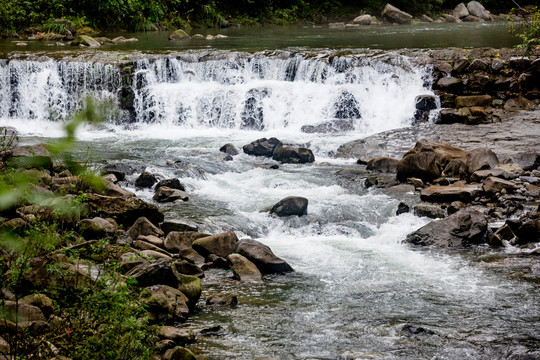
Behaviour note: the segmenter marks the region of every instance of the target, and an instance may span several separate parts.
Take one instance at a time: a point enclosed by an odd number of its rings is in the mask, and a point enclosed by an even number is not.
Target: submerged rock
[[[158,182],[155,187],[155,191],[162,187],[166,187],[179,190],[184,191],[186,190],[184,185],[180,183],[179,179],[175,178],[170,178],[172,179],[165,179]]]
[[[224,145],[219,149],[219,151],[232,156],[238,155],[239,153],[238,149],[232,144],[229,143]]]

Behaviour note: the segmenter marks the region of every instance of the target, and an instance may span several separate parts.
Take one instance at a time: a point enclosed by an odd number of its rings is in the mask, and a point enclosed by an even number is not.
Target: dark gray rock
[[[314,125],[305,125],[301,127],[301,131],[305,133],[338,133],[350,131],[354,130],[354,122],[350,119],[336,119]]]
[[[269,139],[265,138],[259,139],[249,144],[243,146],[243,150],[246,154],[256,156],[268,157],[272,157],[275,150],[284,144],[276,138],[273,137]]]
[[[410,207],[406,204],[402,202],[401,201],[398,205],[398,208],[396,212],[396,215],[400,215],[401,214],[410,212]]]
[[[485,216],[477,210],[471,209],[463,209],[448,217],[442,220],[437,220],[433,221],[407,236],[405,242],[422,246],[434,246],[443,248],[450,247],[462,247],[486,242],[487,224],[487,220]]]
[[[159,188],[164,186],[173,189],[182,190],[180,191],[185,191],[185,189],[184,185],[180,183],[179,179],[175,178],[171,178],[173,179],[165,179],[158,182],[155,187],[156,192]]]
[[[125,180],[126,175],[131,175],[137,171],[137,168],[134,167],[130,165],[123,163],[110,163],[112,164],[107,164],[103,169],[104,174],[111,174],[115,175],[119,182]]]
[[[178,284],[178,279],[172,270],[170,261],[166,259],[157,259],[159,260],[145,262],[136,266],[125,274],[125,276],[130,277],[136,280],[138,286],[145,287],[161,284],[162,285],[168,285],[175,288]]]
[[[295,215],[300,216],[307,215],[308,199],[301,197],[294,196],[290,196],[283,199],[274,205],[270,211],[270,213],[275,214],[280,217],[291,216]]]
[[[229,143],[224,145],[219,149],[219,151],[232,156],[238,155],[239,153],[238,149],[232,144]]]
[[[136,180],[135,183],[136,187],[143,188],[151,188],[157,181],[156,176],[147,172],[143,172]]]
[[[269,247],[258,241],[249,239],[243,239],[238,242],[235,247],[234,252],[242,255],[254,263],[261,272],[265,274],[280,273],[292,272],[294,271],[290,265],[284,260],[276,256]]]
[[[445,212],[440,206],[432,204],[417,204],[414,208],[414,214],[418,216],[432,218],[432,219],[443,218],[445,217]]]
[[[465,159],[465,163],[469,176],[475,172],[479,170],[492,169],[499,165],[499,161],[497,156],[491,149],[485,148],[479,148],[473,150],[468,153]]]

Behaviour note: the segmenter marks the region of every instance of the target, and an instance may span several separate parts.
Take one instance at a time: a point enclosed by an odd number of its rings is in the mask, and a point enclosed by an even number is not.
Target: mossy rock
[[[179,29],[175,31],[169,36],[169,40],[180,40],[184,41],[191,40],[191,38],[184,30],[180,29]]]

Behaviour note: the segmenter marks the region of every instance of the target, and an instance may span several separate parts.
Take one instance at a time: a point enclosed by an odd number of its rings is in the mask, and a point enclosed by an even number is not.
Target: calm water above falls
[[[471,260],[468,252],[419,250],[400,243],[406,235],[428,222],[410,214],[394,215],[399,201],[418,202],[413,194],[388,195],[334,175],[339,169],[355,167],[354,160],[334,159],[333,152],[346,141],[377,132],[410,125],[414,109],[414,96],[431,93],[429,71],[412,66],[408,60],[390,53],[359,53],[335,58],[330,51],[296,53],[293,57],[277,51],[274,55],[194,51],[187,57],[160,56],[136,61],[134,119],[118,118],[97,128],[84,128],[79,134],[82,155],[90,145],[92,158],[99,162],[115,160],[146,166],[148,171],[167,177],[180,177],[190,195],[189,203],[165,206],[167,217],[183,217],[199,222],[202,231],[213,233],[234,230],[241,237],[251,237],[267,244],[297,270],[293,275],[266,277],[264,285],[240,285],[226,272],[209,272],[204,281],[205,294],[228,291],[239,295],[239,306],[232,309],[210,309],[201,302],[199,311],[189,319],[187,326],[222,325],[218,333],[199,336],[196,347],[211,359],[252,359],[263,356],[284,359],[506,359],[538,349],[540,329],[539,289],[528,283],[487,270]],[[0,122],[15,127],[32,140],[61,136],[60,121],[78,106],[78,94],[85,90],[102,99],[118,101],[120,81],[116,66],[68,61],[13,61],[0,63]],[[279,170],[265,170],[260,166],[271,161],[240,154],[226,163],[217,149],[228,141],[239,147],[262,136],[275,136],[286,142],[306,145],[314,150],[317,161],[310,165],[282,165]],[[260,211],[288,195],[306,196],[310,201],[307,218],[276,219]],[[301,131],[302,126],[337,120],[349,120],[352,130],[328,134],[309,134]],[[431,329],[436,335],[408,336],[399,331],[406,323]],[[186,172],[167,165],[166,160],[181,160],[191,164]],[[130,188],[151,202],[152,192]],[[335,40],[322,38],[321,44]]]
[[[377,49],[428,48],[461,47],[510,47],[519,43],[519,39],[508,33],[506,22],[496,22],[492,23],[432,24],[423,24],[407,26],[374,26],[339,29],[330,29],[326,25],[317,28],[297,26],[274,27],[215,29],[193,29],[191,34],[197,33],[214,35],[221,33],[229,38],[212,40],[196,39],[186,42],[178,41],[172,42],[168,40],[169,32],[158,32],[122,34],[126,37],[135,37],[140,40],[135,43],[127,43],[109,47],[105,46],[100,49],[119,51],[141,50],[150,51],[199,49],[215,49],[245,51],[257,51],[292,48],[315,49],[355,49],[362,48]],[[29,41],[27,47],[15,46],[18,41],[0,39],[0,54],[15,51],[48,51],[80,49],[67,46],[58,46],[37,41]],[[104,34],[112,38],[119,34]]]

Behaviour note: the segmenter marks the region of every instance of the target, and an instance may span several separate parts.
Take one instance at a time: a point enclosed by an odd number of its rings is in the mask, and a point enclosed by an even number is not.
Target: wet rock
[[[490,13],[485,9],[483,5],[476,1],[472,1],[467,4],[467,8],[470,14],[479,18],[485,21],[491,21],[492,19]]]
[[[229,293],[221,293],[219,294],[215,294],[208,297],[206,301],[206,305],[213,306],[235,307],[238,303],[238,300],[236,295]]]
[[[189,232],[181,231],[173,231],[168,233],[165,239],[164,244],[165,248],[170,251],[178,251],[191,248],[194,241],[201,238],[207,237],[210,235],[197,232],[187,231]]]
[[[540,219],[532,219],[525,222],[519,227],[515,233],[518,239],[516,243],[521,245],[524,244],[536,242],[540,242]]]
[[[338,133],[350,131],[354,130],[354,122],[350,119],[335,119],[328,121],[324,122],[314,125],[303,125],[300,130],[305,133]]]
[[[134,173],[137,169],[127,164],[121,163],[112,163],[105,166],[104,165],[103,172],[106,174],[111,174],[115,175],[118,181],[122,181],[125,180],[126,175],[130,175]]]
[[[179,200],[184,201],[184,202],[189,200],[189,196],[184,191],[167,187],[168,186],[160,186],[153,196],[154,200],[161,203],[173,202]]]
[[[416,231],[408,235],[405,242],[416,245],[427,246],[434,246],[443,248],[450,247],[460,247],[483,243],[487,232],[487,220],[483,214],[476,210],[472,209],[463,209],[451,215],[444,219],[433,221]]]
[[[372,16],[368,14],[363,14],[365,15],[361,15],[353,19],[353,23],[355,24],[362,25],[371,25],[372,21]]]
[[[368,161],[366,169],[381,172],[396,172],[400,160],[395,159],[387,157],[381,157],[379,158],[375,158]]]
[[[163,356],[162,360],[197,360],[197,358],[189,349],[182,347],[178,346],[174,348],[167,350]]]
[[[410,24],[413,17],[409,14],[387,3],[383,10],[381,15],[384,21],[391,23],[404,24]]]
[[[421,189],[425,186],[424,182],[420,179],[416,178],[408,178],[407,180],[407,184],[411,184],[415,189]]]
[[[426,217],[434,219],[440,218],[444,218],[445,216],[445,212],[440,206],[431,204],[419,204],[414,207],[414,214],[421,217]]]
[[[481,184],[466,184],[465,181],[460,181],[451,185],[445,186],[437,185],[433,185],[421,190],[420,196],[422,201],[435,202],[451,202],[455,201],[470,202],[478,196],[482,190]]]
[[[458,96],[456,99],[456,105],[458,108],[465,107],[481,106],[480,107],[490,106],[492,101],[492,97],[488,95],[472,95],[470,96]]]
[[[179,273],[186,275],[190,275],[195,276],[199,278],[203,278],[204,277],[204,273],[202,269],[198,266],[186,260],[179,260],[174,262],[174,265]]]
[[[361,114],[359,108],[359,104],[354,95],[347,91],[342,91],[336,102],[334,104],[334,110],[333,117],[337,119],[361,119]]]
[[[239,154],[239,150],[232,144],[229,143],[224,145],[218,150],[221,152],[234,156]]]
[[[112,182],[108,181],[106,181],[104,185],[105,185],[105,195],[113,197],[133,197],[136,195],[135,194],[129,191],[124,189],[118,185]],[[115,175],[109,174],[113,177]]]
[[[239,254],[231,254],[227,257],[227,261],[229,264],[234,274],[235,279],[245,282],[254,283],[262,283],[262,275],[255,264],[254,264],[245,257]]]
[[[425,122],[429,120],[429,115],[430,111],[437,109],[438,106],[437,101],[437,97],[432,95],[420,95],[415,98],[416,110],[414,117],[415,117],[416,122]]]
[[[398,205],[397,212],[396,210],[396,215],[400,215],[401,214],[410,212],[410,207],[406,204],[402,202],[401,201]]]
[[[186,232],[197,232],[198,228],[197,224],[193,222],[185,220],[166,220],[159,225],[161,229],[165,235],[173,231]]]
[[[158,182],[155,187],[155,191],[162,187],[166,187],[183,191],[185,191],[185,189],[184,185],[180,183],[179,179],[175,178],[171,178],[173,179],[165,179]]]
[[[180,291],[170,286],[164,285],[154,285],[152,286],[146,287],[147,292],[143,292],[142,298],[146,309],[149,313],[150,320],[155,323],[162,323],[171,324],[175,322],[182,322],[186,320],[189,312],[189,299]]]
[[[422,327],[406,324],[408,325],[404,325],[401,331],[403,333],[405,333],[409,335],[434,335],[436,334],[432,331],[428,329]]]
[[[483,191],[489,193],[494,194],[500,192],[504,189],[508,192],[514,192],[518,187],[514,182],[502,179],[496,177],[490,176],[484,182],[482,186]]]
[[[174,41],[178,40],[185,41],[191,40],[191,38],[184,30],[180,29],[179,29],[175,31],[169,36],[169,40]]]
[[[267,274],[292,272],[294,271],[290,265],[284,260],[276,256],[269,247],[258,241],[249,239],[243,239],[238,242],[235,247],[234,252],[239,254],[245,257],[256,265],[261,272]]]
[[[293,146],[285,146],[285,145],[277,148],[274,152],[272,158],[277,161],[284,163],[301,164],[314,162],[315,158],[311,150],[306,148]]]
[[[277,203],[271,208],[270,213],[279,216],[277,217],[294,216],[302,216],[307,215],[308,199],[301,197],[293,196],[284,198]]]
[[[454,9],[452,13],[454,17],[461,19],[464,18],[469,15],[469,11],[465,5],[466,4],[460,3]]]
[[[164,235],[162,230],[161,230],[151,222],[145,217],[139,217],[135,222],[127,231],[127,233],[131,238],[135,240],[141,235],[151,235],[155,236],[160,237]]]
[[[185,248],[187,249],[182,249],[178,251],[180,258],[184,259],[191,262],[192,263],[202,267],[205,263],[205,258],[193,249],[191,248]]]
[[[194,309],[201,295],[202,289],[201,281],[198,277],[190,275],[180,274],[174,267],[176,277],[178,282],[177,289],[181,291],[189,300],[189,304],[190,309]]]
[[[219,256],[225,258],[234,251],[238,238],[234,232],[228,232],[220,234],[201,238],[194,241],[192,245],[194,250],[195,250],[204,256],[208,256],[210,254],[214,254]]]
[[[467,173],[470,175],[479,170],[492,169],[499,165],[499,161],[497,156],[491,149],[485,148],[480,148],[472,150],[468,153],[465,159],[465,163],[467,168]]]
[[[489,238],[488,244],[493,247],[501,247],[505,245],[505,241],[509,242],[513,240],[515,237],[515,235],[511,228],[508,224],[504,224],[503,226],[496,230],[494,234]]]
[[[417,142],[414,148],[407,153],[399,163],[397,169],[397,176],[398,180],[405,182],[408,177],[416,177],[426,181],[430,181],[441,176],[441,171],[450,160],[456,158],[460,159],[466,157],[466,152],[448,145],[441,143],[423,139]]]
[[[79,231],[84,237],[88,239],[94,238],[102,238],[106,236],[111,235],[115,232],[116,228],[113,224],[106,220],[97,216],[92,219],[84,219],[80,221],[78,225]]]
[[[143,172],[136,180],[135,182],[135,186],[141,188],[151,188],[157,181],[156,176],[147,172]]]
[[[439,79],[436,84],[436,88],[437,88],[446,92],[453,93],[458,93],[462,91],[463,85],[463,81],[460,79],[453,77],[444,77],[440,79]]]
[[[530,108],[532,104],[531,101],[525,98],[521,97],[519,98],[515,98],[507,100],[504,105],[504,110],[511,111],[515,111],[531,109]]]
[[[159,284],[162,285],[168,285],[175,288],[178,284],[178,280],[171,268],[170,260],[164,259],[158,259],[156,260],[142,263],[136,266],[125,274],[125,276],[130,277],[136,280],[138,286],[145,287]]]
[[[269,139],[265,138],[259,139],[247,145],[243,146],[243,150],[246,154],[255,156],[272,157],[275,150],[284,144],[276,138],[273,137]]]
[[[83,46],[92,47],[96,48],[101,46],[101,43],[92,37],[87,35],[78,35],[71,43],[72,46]]]

